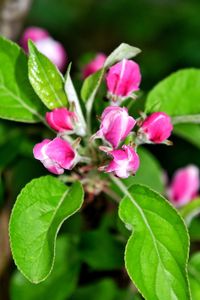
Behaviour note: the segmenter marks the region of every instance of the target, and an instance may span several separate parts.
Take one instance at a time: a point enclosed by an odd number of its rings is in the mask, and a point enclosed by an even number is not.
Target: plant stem
[[[106,194],[110,197],[116,202],[119,204],[121,199],[118,195],[119,194],[117,194],[113,191],[107,187],[104,187],[103,192],[104,190],[105,195]]]

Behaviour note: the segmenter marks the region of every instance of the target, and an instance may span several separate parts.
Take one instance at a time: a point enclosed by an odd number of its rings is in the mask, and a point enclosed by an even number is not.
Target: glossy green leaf
[[[200,215],[200,198],[197,198],[192,201],[188,203],[181,208],[180,212],[182,216],[185,220],[186,223],[189,227],[189,225],[194,217],[196,217],[199,213]]]
[[[61,300],[65,300],[72,294],[76,287],[78,279],[80,267],[80,264],[77,251],[76,246],[73,240],[70,236],[62,236],[58,238],[56,248],[57,254],[55,260],[55,265],[52,273],[46,281],[39,284],[35,285],[31,283],[18,271],[16,271],[11,279],[10,292],[10,296],[11,300],[42,300],[46,299]]]
[[[120,46],[115,49],[107,58],[102,69],[91,75],[86,78],[83,84],[81,91],[81,96],[84,101],[93,101],[90,99],[94,99],[103,79],[105,73],[107,69],[108,68],[117,62],[123,59],[129,59],[133,57],[134,57],[142,51],[139,48],[133,47],[125,43],[121,43]]]
[[[157,84],[148,95],[146,103],[146,112],[149,113],[157,111],[162,111],[174,117],[177,116],[191,115],[200,113],[200,84],[199,86],[200,78],[200,69],[184,69],[174,73]]]
[[[190,286],[191,288],[192,300],[199,300],[200,298],[200,253],[195,253],[191,258],[189,262],[188,270],[189,276]]]
[[[67,98],[64,91],[64,80],[61,74],[57,68],[47,57],[37,50],[36,46],[34,45],[32,41],[29,41],[29,52],[30,52],[28,65],[29,73],[29,79],[32,86],[36,93],[40,98],[46,106],[48,108],[52,110],[53,109],[67,105]]]
[[[10,222],[10,238],[13,257],[18,268],[23,274],[28,279],[34,283],[38,283],[46,279],[52,270],[55,254],[55,242],[57,234],[62,223],[73,214],[81,207],[83,200],[83,190],[81,184],[78,182],[74,183],[70,188],[66,186],[56,178],[51,176],[45,176],[33,180],[24,187],[18,197],[12,212]]]
[[[0,66],[1,64],[0,73],[0,118],[17,121],[30,123],[34,123],[43,120],[44,107],[41,102],[37,96],[34,92],[28,80],[27,57],[18,45],[0,36]]]
[[[81,252],[81,259],[85,262],[91,267],[96,270],[113,270],[122,268],[123,264],[123,254],[124,244],[119,241],[111,234],[105,230],[95,230],[89,231],[84,233],[81,238],[80,246]]]
[[[119,211],[119,216],[129,229],[131,229],[133,232],[127,243],[125,254],[125,262],[128,273],[130,277],[146,300],[165,300],[174,299],[189,300],[190,296],[186,270],[189,248],[189,242],[186,228],[182,220],[174,208],[160,195],[147,187],[139,185],[134,185],[127,191],[125,186],[120,186],[124,190],[125,196],[120,204]]]

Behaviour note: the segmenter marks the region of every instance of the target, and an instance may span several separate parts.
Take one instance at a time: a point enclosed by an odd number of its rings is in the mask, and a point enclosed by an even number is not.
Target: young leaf
[[[127,44],[123,43],[120,46],[115,49],[107,58],[102,69],[91,75],[86,78],[83,84],[81,91],[81,96],[84,102],[85,101],[92,101],[96,95],[97,92],[103,79],[104,75],[106,71],[110,66],[123,59],[129,59],[133,57],[134,57],[142,51],[139,48],[133,47]]]
[[[18,45],[0,36],[0,66],[1,64],[0,73],[0,118],[17,121],[30,123],[34,123],[43,120],[44,107],[41,102],[37,96],[34,92],[28,80],[27,57]]]
[[[86,127],[87,127],[82,111],[79,99],[78,98],[75,88],[71,79],[70,73],[71,67],[71,63],[70,63],[67,70],[65,84],[65,90],[69,103],[75,106],[76,112],[81,125],[82,126],[79,131],[81,135],[85,135],[86,131]]]
[[[192,300],[199,300],[200,298],[200,253],[195,253],[191,258],[189,262],[188,270],[189,276],[190,286],[191,288]]]
[[[18,197],[12,212],[10,222],[10,237],[12,253],[16,264],[25,277],[34,283],[38,283],[46,279],[50,273],[54,262],[55,252],[55,243],[56,237],[62,223],[73,214],[81,207],[83,200],[83,190],[81,184],[78,182],[74,183],[70,189],[53,176],[45,176],[34,180],[33,180],[25,186]]]
[[[127,270],[130,277],[146,300],[166,300],[173,299],[190,300],[190,295],[186,271],[186,266],[188,257],[189,245],[188,237],[186,228],[182,220],[174,208],[161,196],[152,190],[144,186],[138,185],[134,185],[128,190],[122,185],[121,187],[124,191],[125,195],[119,207],[119,216],[129,229],[131,229],[133,232],[127,244],[125,254],[125,261]]]
[[[57,68],[47,57],[37,50],[36,46],[34,45],[32,41],[29,41],[29,51],[30,53],[28,65],[29,73],[29,79],[32,86],[36,93],[47,107],[52,110],[53,109],[67,105],[67,100],[66,96],[64,92],[64,80],[61,74]]]
[[[149,113],[157,111],[162,111],[174,117],[177,116],[200,114],[200,84],[199,86],[200,78],[200,69],[185,69],[174,73],[157,84],[148,95],[146,103],[146,112]],[[192,115],[190,121],[192,123]],[[196,122],[196,116],[194,120]],[[178,118],[176,122],[178,124]],[[180,122],[184,122],[181,119]]]
[[[125,43],[122,43],[108,56],[104,64],[104,68],[107,68],[111,66],[119,61],[123,59],[129,59],[134,57],[140,53],[141,51],[140,49],[129,45]]]
[[[61,300],[69,299],[68,298],[74,291],[77,284],[80,267],[80,263],[79,258],[75,244],[70,236],[60,236],[57,241],[56,250],[57,254],[55,260],[55,264],[54,269],[49,277],[46,281],[41,283],[37,285],[34,285],[27,280],[19,271],[15,272],[11,279],[10,292],[10,296],[11,300],[42,300],[46,299]]]
[[[197,216],[199,213],[200,215],[200,198],[197,198],[195,199],[184,206],[180,211],[180,212],[182,216],[185,220],[186,224],[189,226],[193,218]]]

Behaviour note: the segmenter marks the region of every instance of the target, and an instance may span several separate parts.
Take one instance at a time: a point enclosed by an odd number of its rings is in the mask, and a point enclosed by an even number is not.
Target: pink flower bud
[[[196,197],[200,186],[199,174],[199,170],[196,166],[192,165],[187,166],[187,167],[177,170],[172,179],[171,185],[169,187],[167,192],[169,198],[176,206],[180,206],[185,204],[189,202],[195,197]]]
[[[46,120],[50,127],[58,132],[71,131],[74,129],[75,121],[77,121],[77,118],[75,113],[67,110],[66,108],[57,108],[50,112],[47,112],[46,115]]]
[[[128,115],[128,111],[127,108],[123,107],[123,108],[116,106],[109,106],[104,110],[102,115],[101,117],[101,121],[100,130],[93,136],[96,138],[100,138],[104,139],[108,142],[114,147],[112,148],[117,148],[120,142],[124,140],[133,128],[136,123],[135,119],[132,117]]]
[[[33,153],[35,158],[41,161],[44,166],[52,173],[57,174],[62,174],[64,173],[64,169],[69,170],[73,168],[77,162],[77,154],[70,144],[66,141],[58,137],[52,140],[52,141],[48,139],[43,140],[42,142],[35,145],[33,149]]]
[[[61,43],[60,43],[52,38],[47,31],[41,28],[33,27],[29,27],[31,28],[26,29],[21,39],[21,44],[25,51],[28,52],[28,40],[31,39],[35,44],[38,50],[45,55],[61,70],[63,70],[66,65],[67,61],[67,55],[65,50]]]
[[[108,173],[112,172],[117,176],[121,178],[127,178],[131,175],[135,174],[137,170],[139,167],[140,162],[138,154],[134,151],[136,150],[130,146],[124,145],[121,149],[117,150],[113,150],[107,153],[110,154],[113,158],[113,160],[107,165],[109,166],[101,167],[100,166],[100,170],[103,170]]]
[[[111,67],[108,72],[106,79],[107,85],[108,90],[110,94],[121,98],[130,96],[135,91],[139,90],[139,86],[141,81],[141,75],[139,66],[136,62],[129,60],[125,59]]]
[[[103,67],[104,63],[106,59],[106,55],[102,53],[98,53],[100,54],[97,54],[95,58],[89,63],[84,67],[83,72],[83,78],[85,78],[94,73]]]
[[[161,143],[167,139],[170,136],[173,129],[173,125],[172,125],[170,117],[166,114],[162,112],[156,112],[147,117],[142,124],[138,134],[142,134],[144,138],[146,141],[150,141],[156,143]]]
[[[28,52],[28,41],[29,39],[33,41],[33,42],[37,42],[39,40],[47,38],[50,36],[48,32],[44,29],[37,27],[28,27],[24,32],[21,38],[20,43],[23,49],[27,52]]]

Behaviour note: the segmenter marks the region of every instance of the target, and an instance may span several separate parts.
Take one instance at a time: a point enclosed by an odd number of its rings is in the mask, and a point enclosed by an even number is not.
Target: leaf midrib
[[[128,197],[136,208],[140,214],[149,232],[152,239],[153,243],[154,246],[158,257],[161,265],[163,269],[164,273],[164,275],[167,271],[164,266],[161,258],[159,252],[157,245],[157,241],[154,236],[153,231],[152,231],[148,221],[146,218],[145,214],[143,213],[142,209],[135,200],[126,188],[120,180],[120,185],[121,189],[124,193],[126,196],[124,197],[128,196]],[[175,290],[173,289],[172,289],[173,291]],[[119,187],[119,182],[118,185]],[[175,295],[176,297],[176,292]]]

